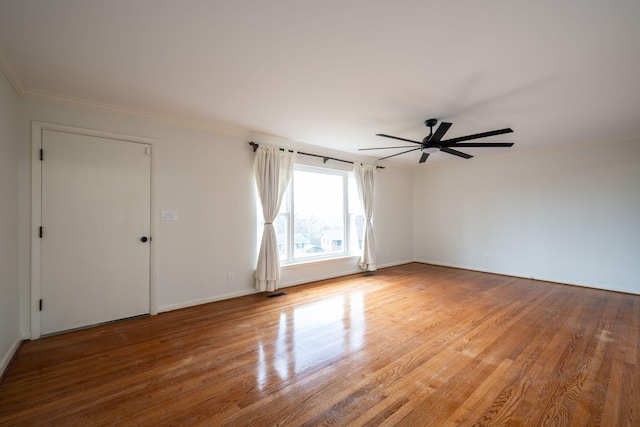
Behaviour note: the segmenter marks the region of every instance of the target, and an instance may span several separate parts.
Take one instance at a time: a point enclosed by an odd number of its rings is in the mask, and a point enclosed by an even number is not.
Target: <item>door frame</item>
[[[31,158],[31,276],[30,280],[31,296],[30,300],[31,314],[31,327],[30,340],[41,338],[41,316],[39,306],[42,295],[42,241],[39,235],[39,228],[42,222],[42,163],[40,159],[40,153],[43,131],[48,130],[117,140],[135,143],[143,143],[151,145],[150,192],[150,223],[152,240],[150,245],[149,304],[150,314],[155,316],[158,312],[158,305],[156,271],[156,259],[157,223],[155,219],[156,205],[156,151],[157,145],[155,139],[57,124],[37,121],[32,121],[31,128],[32,149]]]

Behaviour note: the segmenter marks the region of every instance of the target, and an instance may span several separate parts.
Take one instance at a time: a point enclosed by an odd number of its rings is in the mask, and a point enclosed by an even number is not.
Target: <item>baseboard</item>
[[[391,267],[408,264],[414,262],[419,262],[412,259],[410,260],[406,260],[395,262],[380,264],[379,264],[377,268],[379,269]]]
[[[511,273],[505,273],[484,269],[462,265],[431,260],[413,259],[381,264],[378,267],[378,269],[386,268],[415,262],[452,268],[520,278],[529,279],[574,286],[633,294],[638,294],[627,289],[619,289],[591,286],[579,283],[574,283],[543,278],[534,278]],[[238,297],[259,293],[259,291],[252,289],[231,293],[173,304],[161,306],[159,308],[159,312],[165,312]],[[327,275],[322,275],[311,277],[306,277],[302,279],[281,284],[279,288],[285,288],[318,281],[325,280],[361,273],[366,273],[366,270],[355,268]]]
[[[459,269],[487,273],[494,274],[511,276],[516,277],[525,277],[523,276],[516,276],[509,274],[502,274],[491,270],[474,267],[467,266],[453,263],[441,262],[440,261],[416,259],[413,262],[421,263],[426,264],[446,267]]]
[[[332,279],[334,278],[346,276],[359,273],[365,271],[358,268],[359,269],[352,269],[327,275],[316,276],[312,277],[306,277],[302,279],[288,282],[280,284],[279,288],[283,288],[295,286],[319,281]]]
[[[3,377],[13,358],[20,347],[22,341],[19,336],[18,336],[15,342],[11,345],[6,354],[5,354],[0,362],[0,382]]]
[[[575,286],[592,289],[596,289],[630,294],[635,295],[640,295],[637,291],[621,288],[592,285],[581,283],[572,282],[564,280],[558,280],[551,278],[544,278],[520,275],[516,273],[495,271],[455,264],[430,260],[414,260],[413,262],[440,266],[465,270],[474,271],[493,274],[512,277],[539,281],[564,285]]]
[[[281,283],[280,288],[284,288],[294,286],[330,279],[352,275],[354,274],[365,273],[369,272],[368,270],[364,270],[358,267],[350,269],[344,271],[338,272],[328,275],[320,275],[312,277],[306,277],[302,279],[285,283]],[[378,265],[377,269],[385,268],[400,265],[407,264],[413,262],[413,260],[406,260],[397,262],[382,264]]]
[[[633,294],[638,293],[625,289],[607,288],[587,285],[579,283],[575,283],[553,280],[545,278],[534,278],[511,273],[503,273],[495,271],[462,265],[431,260],[414,259],[381,264],[378,265],[378,269],[386,268],[415,262],[452,268],[520,278],[529,279],[574,286]],[[188,301],[180,303],[160,306],[158,312],[165,312],[238,297],[259,293],[257,290],[250,289],[237,292],[231,293],[195,300]],[[361,273],[367,272],[359,268],[355,268],[327,275],[320,275],[280,284],[280,288],[285,288],[318,281],[325,280]]]
[[[250,289],[237,292],[220,295],[194,300],[173,304],[159,306],[158,312],[165,312],[199,305],[234,298],[254,294],[259,292],[254,289]]]
[[[209,303],[258,293],[259,291],[250,289],[238,292],[231,293],[200,299],[173,304],[159,306],[158,312],[165,312]],[[283,283],[281,283],[279,288],[284,288],[324,280],[325,280],[361,273],[368,272],[359,268],[355,268],[327,275],[323,275],[314,277],[306,277],[300,280]],[[397,262],[381,264],[377,268],[384,268],[415,262],[412,260],[406,260]]]

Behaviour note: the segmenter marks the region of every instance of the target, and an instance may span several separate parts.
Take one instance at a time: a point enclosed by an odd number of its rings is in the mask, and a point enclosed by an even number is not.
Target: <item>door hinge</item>
[[[42,311],[43,304],[43,300],[41,298],[39,301],[39,311]]]
[[[41,225],[39,228],[39,238],[42,238],[43,236],[43,228]]]
[[[43,149],[40,149],[40,161],[43,161],[44,157],[44,154]]]

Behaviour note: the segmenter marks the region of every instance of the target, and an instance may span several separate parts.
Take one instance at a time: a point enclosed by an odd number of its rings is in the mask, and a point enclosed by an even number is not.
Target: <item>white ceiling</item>
[[[640,0],[465,1],[265,0],[0,0],[0,65],[21,95],[38,98],[61,98],[110,106],[236,132],[261,134],[354,153],[360,148],[408,144],[374,136],[380,132],[420,141],[428,132],[423,120],[433,117],[454,123],[444,139],[511,126],[515,132],[486,140],[515,142],[514,148],[479,148],[460,150],[478,156],[640,135]],[[383,160],[378,164],[417,165],[418,152]],[[470,161],[439,152],[427,161]],[[395,153],[384,149],[378,157]]]

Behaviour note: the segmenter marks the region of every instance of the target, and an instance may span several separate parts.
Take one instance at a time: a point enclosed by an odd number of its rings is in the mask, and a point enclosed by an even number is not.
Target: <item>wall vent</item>
[[[283,296],[287,295],[286,293],[282,292],[275,294],[266,295],[267,298],[274,298]]]

